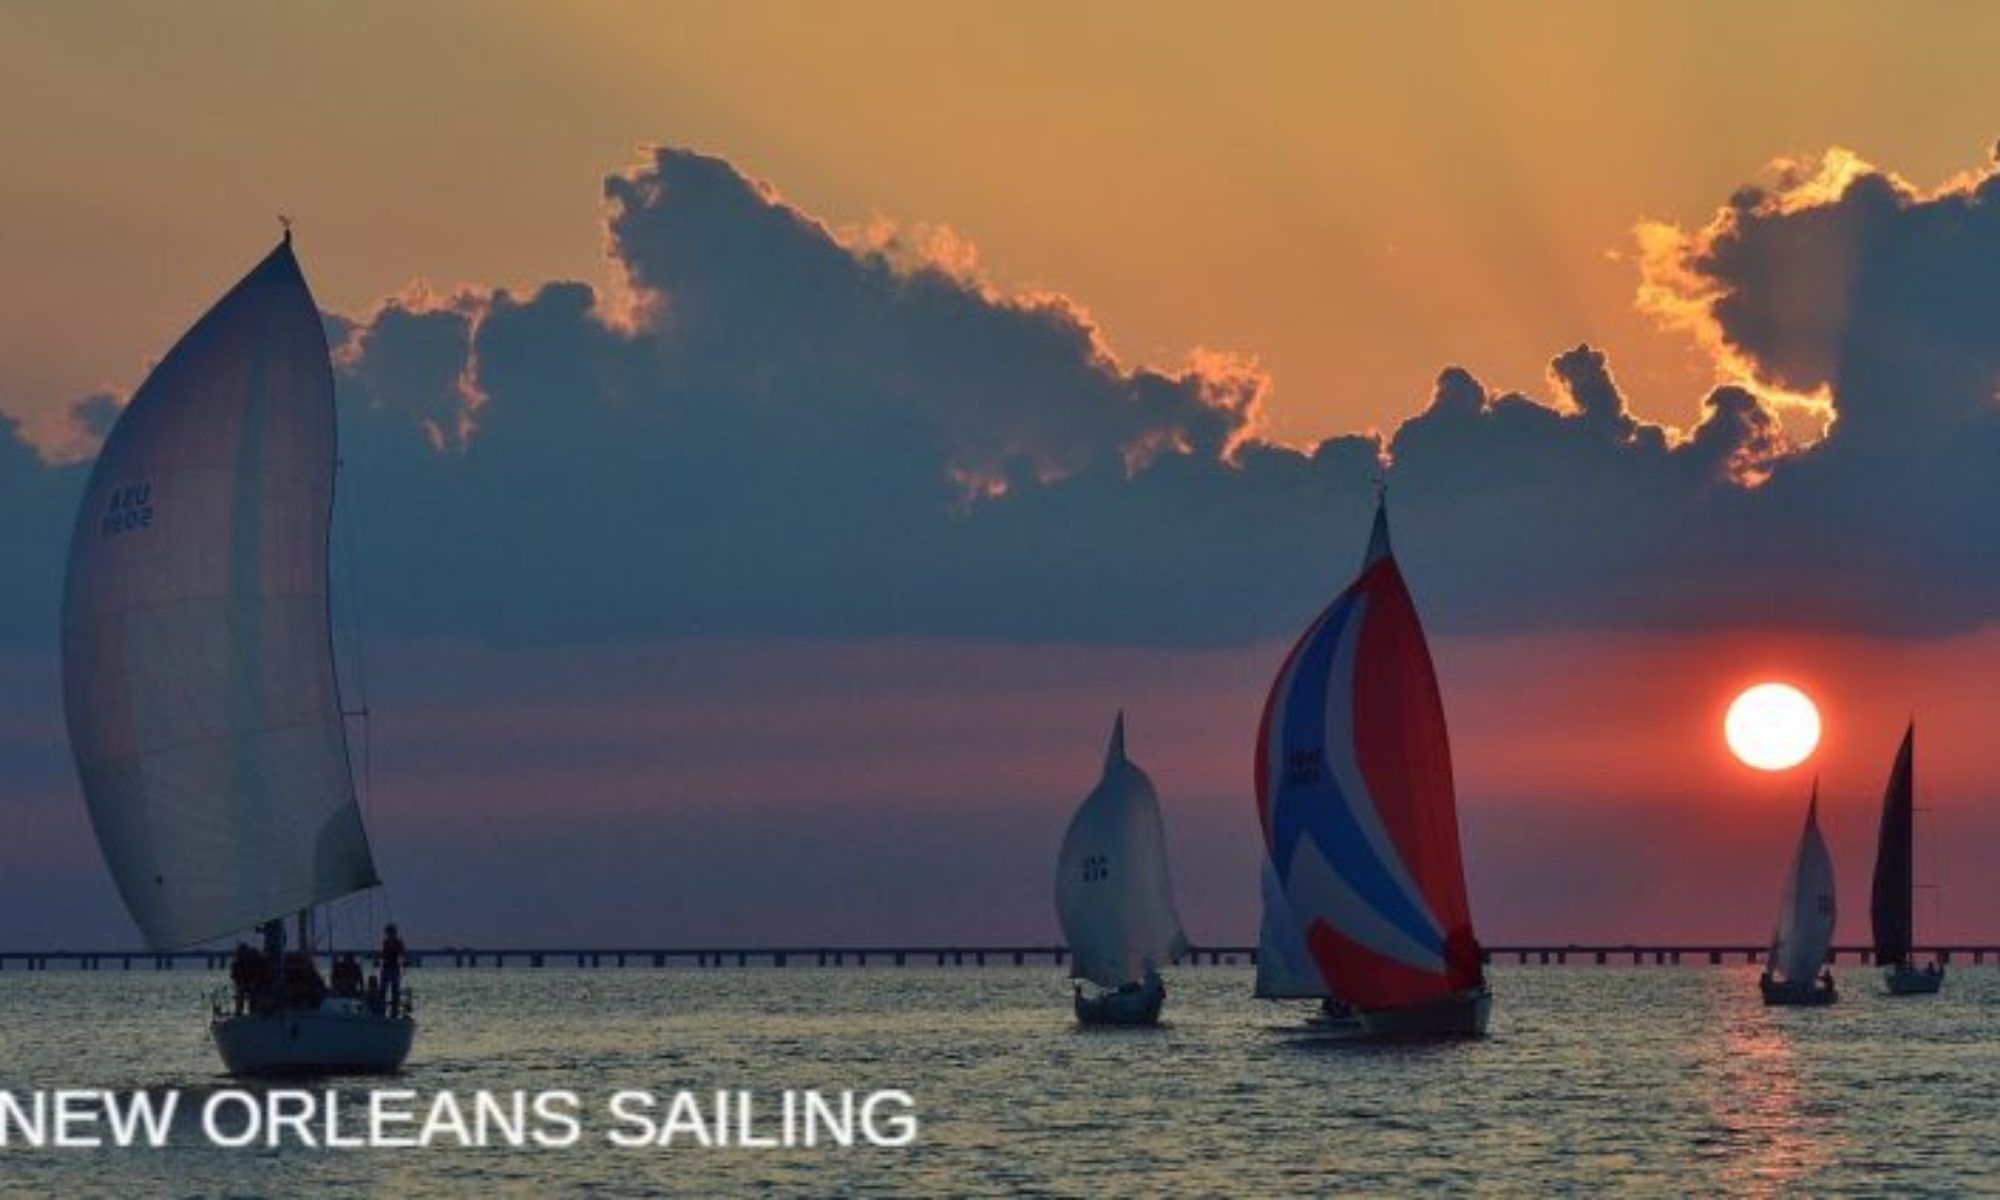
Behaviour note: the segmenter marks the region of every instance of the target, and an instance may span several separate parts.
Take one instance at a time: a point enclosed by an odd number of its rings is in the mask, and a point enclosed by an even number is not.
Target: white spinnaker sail
[[[1836,911],[1833,871],[1830,856],[1816,821],[1816,785],[1804,827],[1782,892],[1778,924],[1771,950],[1771,966],[1776,978],[1783,982],[1809,983],[1823,968],[1834,934]]]
[[[1189,949],[1174,901],[1162,819],[1154,788],[1146,774],[1125,758],[1122,713],[1114,726],[1103,778],[1073,815],[1060,851],[1056,885],[1056,909],[1072,955],[1072,975],[1111,989],[1141,979],[1148,967],[1158,967],[1179,958]]]
[[[327,553],[336,455],[332,373],[320,317],[291,249],[289,236],[184,336],[147,378],[113,428],[94,466],[73,533],[64,606],[63,673],[69,738],[100,845],[127,906],[149,946],[167,948],[205,941],[378,883],[353,788],[331,648]]]

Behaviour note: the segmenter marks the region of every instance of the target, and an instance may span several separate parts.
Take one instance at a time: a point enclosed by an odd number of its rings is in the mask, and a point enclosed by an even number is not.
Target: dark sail
[[[1875,958],[1881,965],[1907,963],[1912,950],[1913,844],[1913,724],[1906,732],[1890,777],[1883,802],[1873,882],[1871,907]]]

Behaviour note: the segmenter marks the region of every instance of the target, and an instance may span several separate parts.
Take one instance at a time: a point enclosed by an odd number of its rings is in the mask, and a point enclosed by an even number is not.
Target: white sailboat
[[[332,373],[321,318],[295,258],[288,229],[282,242],[187,332],[150,374],[113,427],[92,470],[72,537],[64,604],[62,653],[67,731],[98,842],[128,910],[149,946],[166,951],[261,927],[281,951],[284,919],[298,917],[299,945],[259,973],[264,985],[232,1007],[219,1005],[210,1029],[227,1068],[237,1074],[395,1070],[409,1053],[416,1025],[404,1005],[325,995],[312,959],[310,909],[379,883],[352,778],[332,646],[327,580],[336,437]]]
[[[1079,981],[1074,1000],[1077,1019],[1086,1024],[1151,1024],[1157,1021],[1166,996],[1159,968],[1180,958],[1189,949],[1174,901],[1162,819],[1154,787],[1145,773],[1125,757],[1123,712],[1115,720],[1101,780],[1072,816],[1059,855],[1055,894],[1059,919],[1071,953],[1072,976],[1104,990],[1089,996]]]
[[[1255,769],[1258,812],[1266,851],[1261,870],[1263,909],[1255,995],[1265,999],[1318,998],[1322,1008],[1299,1032],[1335,1039],[1484,1035],[1492,1005],[1467,901],[1447,732],[1442,705],[1423,630],[1391,549],[1385,506],[1379,504],[1360,574],[1306,630],[1277,673],[1260,724]]]
[[[1829,853],[1817,822],[1817,785],[1815,781],[1806,820],[1781,893],[1778,921],[1765,971],[1760,978],[1760,990],[1766,1005],[1814,1006],[1834,1003],[1838,996],[1831,973],[1826,967],[1837,918],[1833,870]]]

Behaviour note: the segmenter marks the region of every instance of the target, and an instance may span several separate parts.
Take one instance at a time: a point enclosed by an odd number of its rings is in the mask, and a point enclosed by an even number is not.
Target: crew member
[[[402,975],[406,954],[405,946],[394,923],[390,923],[385,926],[384,936],[380,951],[381,979],[388,1011],[394,1015],[400,1008]]]

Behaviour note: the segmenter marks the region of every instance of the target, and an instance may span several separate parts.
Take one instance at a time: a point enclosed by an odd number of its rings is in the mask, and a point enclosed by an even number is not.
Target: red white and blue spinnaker
[[[1258,965],[1258,996],[1270,998],[1307,997],[1328,999],[1327,1013],[1350,1034],[1483,1032],[1488,998],[1467,902],[1446,723],[1424,632],[1389,544],[1386,514],[1380,506],[1360,576],[1305,630],[1278,672],[1260,723],[1255,769],[1258,810],[1266,849],[1263,883],[1265,909]]]

